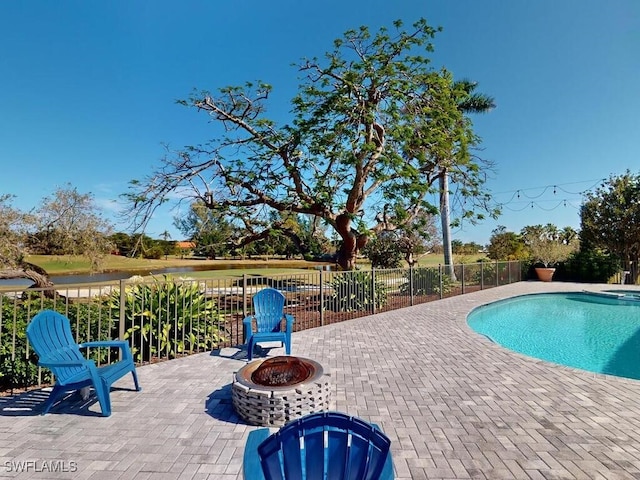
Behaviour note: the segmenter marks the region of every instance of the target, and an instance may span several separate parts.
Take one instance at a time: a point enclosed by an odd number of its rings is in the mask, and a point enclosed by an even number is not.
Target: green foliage
[[[371,271],[352,271],[350,272],[344,272],[333,275],[330,284],[331,290],[331,294],[327,295],[325,302],[325,308],[332,311],[348,312],[373,310],[374,300],[377,309],[387,304],[388,298],[388,288],[385,283],[377,279],[375,281],[375,287]]]
[[[464,243],[458,240],[452,240],[452,250],[453,254],[460,255],[476,255],[483,250],[483,246],[475,242]]]
[[[591,283],[607,283],[611,277],[620,271],[620,260],[616,255],[604,252],[597,249],[583,250],[578,252],[574,252],[564,264],[557,269],[554,275],[554,279],[560,280]]]
[[[143,258],[148,259],[153,259],[157,260],[161,258],[165,255],[165,251],[163,247],[159,245],[154,245],[154,246],[145,250],[143,254]]]
[[[369,241],[362,252],[370,261],[374,268],[398,268],[402,266],[403,254],[401,250],[400,245],[396,236],[390,233],[384,233]]]
[[[481,259],[477,261],[477,268],[473,268],[473,273],[470,279],[470,283],[477,285],[481,285],[482,284],[486,285],[488,284],[495,285],[497,271],[495,262],[484,261]]]
[[[32,350],[27,347],[26,328],[30,320],[41,310],[50,309],[58,311],[69,318],[72,331],[78,343],[94,340],[109,340],[112,326],[107,322],[99,322],[100,312],[100,306],[95,304],[65,304],[48,299],[42,298],[37,294],[32,294],[28,300],[19,300],[13,301],[0,297],[1,308],[0,349],[0,391],[13,387],[27,387],[38,383],[38,375],[37,358]],[[108,349],[89,349],[89,358],[99,363],[107,362],[111,353]],[[46,383],[52,378],[48,369],[42,369],[42,381]],[[16,356],[11,356],[13,350]]]
[[[487,249],[487,254],[490,259],[495,260],[521,260],[527,257],[524,241],[522,240],[521,236],[513,232],[507,231],[505,226],[499,226],[493,230],[490,239],[490,243]]]
[[[122,232],[118,232],[113,234],[108,237],[109,241],[114,245],[114,251],[123,256],[129,256],[133,249],[134,245],[133,246],[134,240],[126,233]]]
[[[172,192],[191,191],[199,204],[235,226],[230,237],[238,247],[269,238],[270,232],[279,231],[292,238],[288,216],[295,213],[321,220],[338,234],[343,242],[338,261],[344,269],[355,268],[355,254],[368,233],[403,227],[428,214],[437,213],[438,207],[430,202],[444,168],[466,201],[459,201],[464,219],[483,217],[480,211],[493,210],[484,187],[489,165],[469,152],[481,142],[464,111],[481,111],[482,102],[491,98],[473,93],[473,84],[456,83],[450,71],[433,67],[428,56],[433,50],[432,40],[438,31],[421,18],[407,29],[400,20],[373,33],[365,26],[345,32],[326,55],[305,60],[299,66],[301,84],[290,105],[291,116],[280,124],[266,117],[272,86],[261,81],[220,88],[215,91],[197,91],[189,98],[179,102],[219,124],[224,133],[210,142],[189,147],[167,157],[146,182],[133,181],[129,195],[135,224],[144,225],[157,205],[166,201]],[[363,219],[375,219],[375,225],[365,224]]]
[[[451,292],[452,284],[450,276],[443,274],[439,268],[415,268],[413,271],[413,295],[445,295]],[[407,295],[411,294],[411,271],[408,271],[405,276],[406,281],[400,285],[400,293]]]
[[[580,211],[581,223],[580,239],[583,248],[590,250],[595,249],[601,249],[610,252],[621,260],[625,270],[628,268],[631,272],[631,277],[634,284],[638,276],[638,263],[640,259],[640,199],[640,174],[633,174],[628,169],[623,175],[613,176],[594,191],[588,193]]]
[[[234,227],[220,212],[209,209],[203,202],[197,201],[192,203],[187,214],[174,218],[174,224],[181,232],[186,237],[195,242],[197,246],[195,254],[199,256],[205,256],[209,258],[213,258],[226,255],[231,251],[229,245],[234,236]]]
[[[124,303],[125,338],[129,340],[136,360],[140,362],[149,362],[156,358],[173,358],[181,354],[215,348],[223,338],[220,327],[225,322],[214,301],[208,298],[198,282],[188,281],[177,282],[166,276],[162,281],[154,277],[152,282],[138,283],[126,287],[124,294]],[[121,293],[119,290],[114,290],[107,301],[112,312],[120,312]]]
[[[548,224],[544,226],[538,225],[524,227],[521,232],[521,236],[526,246],[533,261],[541,263],[546,267],[556,267],[559,263],[568,259],[572,253],[578,249],[577,233],[568,227],[561,231],[554,224]]]

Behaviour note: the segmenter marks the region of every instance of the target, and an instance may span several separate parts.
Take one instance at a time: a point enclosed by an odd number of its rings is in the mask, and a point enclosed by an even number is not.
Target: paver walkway
[[[497,299],[532,292],[585,289],[585,285],[559,283],[522,282],[293,334],[293,353],[318,360],[331,375],[334,391],[335,408],[380,424],[391,440],[397,479],[640,479],[640,381],[604,376],[555,365],[510,352],[468,329],[465,319],[471,308]],[[234,414],[230,400],[232,373],[246,363],[234,348],[138,368],[142,392],[119,390],[111,392],[113,415],[108,418],[97,416],[98,404],[64,403],[45,416],[38,415],[45,392],[33,392],[0,399],[0,478],[38,479],[61,478],[88,479],[240,479],[243,445],[250,429]],[[116,386],[131,389],[131,377],[125,377]],[[589,289],[605,289],[613,286],[597,285]],[[282,354],[282,349],[272,349],[270,355]]]

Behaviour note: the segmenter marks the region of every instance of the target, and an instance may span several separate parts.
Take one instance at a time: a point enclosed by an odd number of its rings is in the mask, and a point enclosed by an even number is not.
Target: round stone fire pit
[[[292,356],[279,356],[266,359],[255,360],[234,373],[232,388],[232,403],[238,415],[250,424],[265,426],[282,426],[290,421],[305,415],[330,409],[331,385],[320,364],[314,360]]]

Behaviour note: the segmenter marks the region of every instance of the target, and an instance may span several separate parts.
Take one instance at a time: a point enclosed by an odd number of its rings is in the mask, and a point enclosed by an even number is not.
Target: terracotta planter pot
[[[535,270],[539,279],[539,280],[548,282],[552,281],[552,278],[554,273],[556,269],[554,268],[536,267]]]

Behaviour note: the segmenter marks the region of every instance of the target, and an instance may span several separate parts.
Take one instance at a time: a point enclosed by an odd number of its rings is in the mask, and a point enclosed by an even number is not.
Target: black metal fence
[[[521,262],[482,262],[449,266],[347,271],[311,270],[307,273],[279,275],[245,275],[241,278],[198,279],[161,277],[142,278],[136,277],[116,283],[94,284],[70,288],[58,287],[54,290],[22,289],[0,291],[0,391],[45,384],[51,380],[47,371],[39,369],[26,337],[26,326],[34,315],[44,309],[53,309],[69,317],[77,343],[97,340],[128,339],[137,364],[151,363],[227,346],[238,346],[244,343],[242,320],[252,312],[252,296],[262,288],[273,287],[283,292],[287,299],[285,310],[295,316],[294,332],[479,290],[522,281]],[[110,362],[112,353],[108,348],[86,353],[99,364]]]

